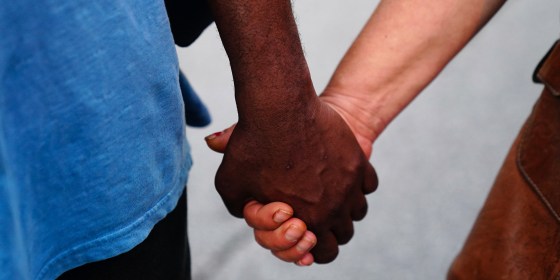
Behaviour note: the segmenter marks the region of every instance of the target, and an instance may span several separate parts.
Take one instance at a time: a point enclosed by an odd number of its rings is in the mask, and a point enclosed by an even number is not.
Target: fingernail
[[[306,252],[310,250],[315,246],[315,242],[308,232],[306,232],[304,236],[300,242],[296,245],[296,249],[300,252]]]
[[[277,223],[281,223],[289,219],[292,215],[292,213],[284,210],[282,209],[278,209],[273,216],[273,221]]]
[[[285,238],[289,241],[292,242],[296,242],[301,236],[301,230],[297,227],[293,225],[291,225],[288,229],[285,234]]]
[[[206,141],[214,139],[222,134],[224,132],[216,132],[212,134],[205,137],[205,139]]]

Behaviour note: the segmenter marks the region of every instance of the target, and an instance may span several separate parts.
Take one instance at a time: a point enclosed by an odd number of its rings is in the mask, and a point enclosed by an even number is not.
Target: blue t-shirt
[[[132,248],[144,239],[154,225],[173,209],[185,185],[191,161],[185,135],[185,117],[179,82],[178,62],[163,0],[80,0],[64,1],[0,0],[0,279],[54,279],[65,271],[88,262],[109,258]]]

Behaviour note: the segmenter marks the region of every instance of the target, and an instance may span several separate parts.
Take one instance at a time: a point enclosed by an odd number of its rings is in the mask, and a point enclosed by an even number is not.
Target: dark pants
[[[156,224],[147,239],[129,251],[115,257],[109,259],[87,264],[66,272],[58,280],[73,280],[102,279],[106,280],[117,279],[121,280],[134,279],[159,280],[190,279],[190,259],[187,235],[187,220],[186,195],[184,191],[175,209],[162,220]]]
[[[447,279],[560,279],[560,95],[560,44],[552,50],[537,71],[537,79],[545,84],[545,89],[536,104],[531,115],[520,132],[512,147],[466,242],[450,269]]]

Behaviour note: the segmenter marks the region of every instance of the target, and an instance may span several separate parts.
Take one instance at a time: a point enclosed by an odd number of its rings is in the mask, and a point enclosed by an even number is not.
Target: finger
[[[248,225],[253,228],[259,230],[274,230],[278,228],[281,224],[291,218],[293,214],[293,209],[288,205],[284,203],[280,202],[275,202],[264,205],[254,200],[253,200],[245,205],[244,212],[244,217]]]
[[[339,224],[332,228],[332,232],[334,235],[339,245],[342,245],[347,243],[350,241],[354,234],[353,223],[351,219],[347,218],[348,219],[342,219],[339,223]]]
[[[374,192],[377,188],[378,184],[378,178],[375,170],[371,164],[372,163],[368,163],[365,168],[364,180],[363,184],[363,188],[362,188],[364,193],[367,194]]]
[[[310,250],[314,247],[317,242],[315,235],[311,231],[306,231],[302,238],[296,245],[284,250],[272,251],[273,254],[278,258],[287,262],[302,262],[302,265],[309,265],[314,261],[309,262],[309,257],[308,255]],[[310,258],[313,258],[312,254]]]
[[[281,226],[275,230],[271,231],[267,230],[254,230],[255,239],[259,245],[267,249],[274,251],[279,251],[288,249],[295,246],[304,236],[307,230],[306,226],[304,222],[296,218],[292,218],[286,222]]]
[[[353,206],[351,210],[351,216],[352,220],[357,221],[361,220],[365,217],[367,213],[368,207],[367,201],[365,197],[361,192],[355,203],[353,203]]]
[[[317,235],[317,243],[315,247],[311,251],[314,257],[316,263],[328,263],[333,261],[337,256],[339,251],[337,241],[333,233],[331,232],[328,232]]]
[[[206,141],[208,147],[213,150],[220,153],[224,153],[226,149],[230,137],[236,125],[236,123],[228,128],[222,131],[214,133],[210,135],[205,137],[205,141]]]
[[[314,260],[314,258],[312,254],[310,253],[306,253],[300,260],[296,262],[296,265],[301,266],[309,266],[313,264]]]

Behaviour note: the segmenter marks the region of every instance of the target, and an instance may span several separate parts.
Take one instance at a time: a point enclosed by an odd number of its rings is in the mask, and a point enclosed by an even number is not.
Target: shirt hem
[[[40,280],[45,279],[55,279],[66,271],[84,264],[97,261],[102,260],[116,256],[130,250],[145,240],[155,225],[174,209],[185,187],[188,175],[188,169],[182,177],[177,181],[171,191],[166,194],[149,210],[142,216],[126,226],[110,233],[74,247],[59,254],[48,262],[40,271],[36,278]],[[102,246],[110,242],[111,246]]]

